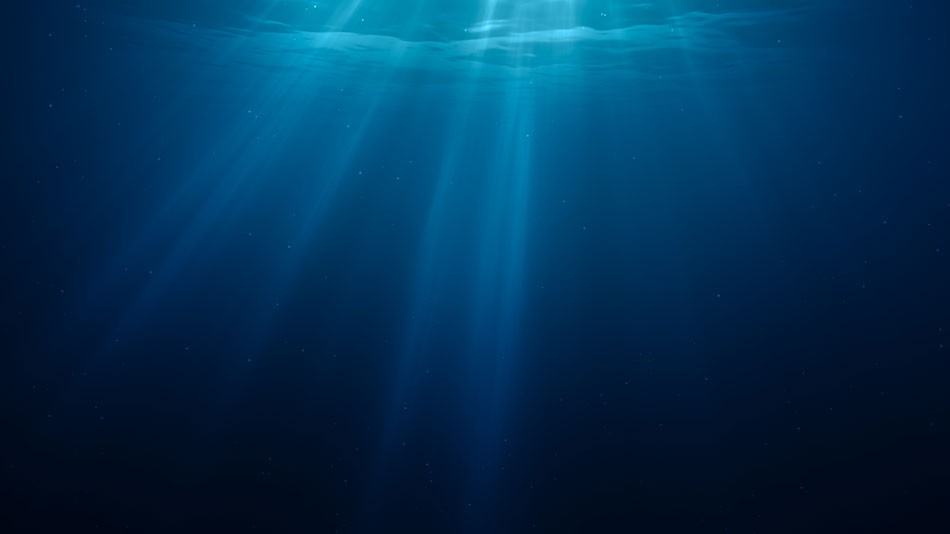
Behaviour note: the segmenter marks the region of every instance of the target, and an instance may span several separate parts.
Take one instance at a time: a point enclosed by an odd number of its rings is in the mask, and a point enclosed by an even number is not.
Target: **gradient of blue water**
[[[723,1],[271,2],[144,2],[39,3],[22,28],[26,45],[10,68],[11,120],[3,251],[10,288],[3,310],[9,414],[8,499],[29,515],[59,508],[90,528],[396,532],[820,530],[931,522],[939,484],[946,481],[946,353],[950,188],[947,179],[943,6],[847,1]]]

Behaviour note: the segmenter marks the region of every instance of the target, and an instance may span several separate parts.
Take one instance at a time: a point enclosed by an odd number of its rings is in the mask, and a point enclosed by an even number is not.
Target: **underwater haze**
[[[243,532],[424,533],[619,532],[946,532],[950,477],[950,59],[946,27],[950,4],[934,0],[314,0],[37,0],[6,6],[0,242],[0,423],[0,532]]]

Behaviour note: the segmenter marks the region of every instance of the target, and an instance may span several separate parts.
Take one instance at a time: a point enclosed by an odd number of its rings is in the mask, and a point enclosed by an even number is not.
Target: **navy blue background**
[[[273,2],[97,2],[81,5],[46,0],[10,7],[4,39],[2,189],[0,194],[1,352],[0,524],[4,531],[47,531],[546,532],[940,532],[946,529],[950,315],[950,204],[946,6],[939,2],[721,2],[732,10],[810,6],[806,14],[734,30],[759,53],[778,35],[791,54],[746,58],[747,48],[731,51],[727,72],[703,67],[720,59],[658,55],[643,78],[558,83],[543,77],[484,82],[420,65],[380,73],[359,70],[360,55],[293,76],[262,60],[250,66],[196,35],[268,32],[252,20]],[[458,2],[418,4],[438,15],[419,32],[399,24],[401,8],[366,7],[388,21],[368,34],[447,42],[465,38],[443,20],[477,21],[477,8]],[[711,8],[701,2],[657,2],[650,18]],[[177,40],[154,29],[175,24],[197,33]],[[275,18],[289,24],[295,7],[277,3]],[[321,24],[307,20],[291,31],[320,32]],[[585,12],[578,25],[595,25],[598,15]]]

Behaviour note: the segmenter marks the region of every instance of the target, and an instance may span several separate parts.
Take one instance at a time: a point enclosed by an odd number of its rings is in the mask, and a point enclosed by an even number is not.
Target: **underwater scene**
[[[950,93],[949,3],[840,0],[99,0],[36,0],[7,6],[0,228],[0,363],[2,532],[616,533],[947,532],[950,477]]]

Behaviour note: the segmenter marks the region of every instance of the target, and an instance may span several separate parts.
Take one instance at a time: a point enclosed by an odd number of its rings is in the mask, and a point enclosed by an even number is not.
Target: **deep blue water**
[[[264,532],[944,532],[950,475],[950,120],[947,3],[839,0],[404,0],[168,0],[35,1],[5,8],[0,273],[2,531]]]

